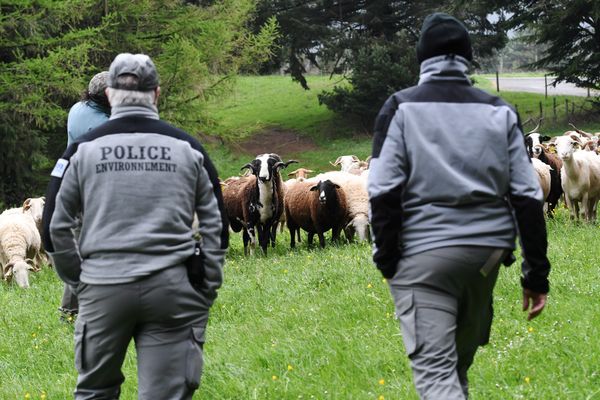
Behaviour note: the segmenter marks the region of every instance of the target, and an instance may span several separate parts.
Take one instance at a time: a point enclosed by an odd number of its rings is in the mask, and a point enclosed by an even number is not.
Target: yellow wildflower
[[[530,377],[526,376],[524,379],[526,384],[530,384]]]
[[[288,365],[287,368],[288,371],[292,371],[293,369],[294,368],[290,365]]]
[[[367,288],[372,288],[372,284],[370,282],[367,286]]]
[[[385,380],[383,379],[381,379],[377,382],[381,385],[384,385],[385,384]]]
[[[385,400],[385,399],[383,395],[380,395],[378,398],[378,400]]]
[[[528,330],[529,333],[531,333],[535,330],[534,329],[533,327],[529,327]]]
[[[273,375],[272,378],[273,381],[277,380],[279,378],[275,375]]]
[[[24,399],[30,399],[31,397],[30,393],[28,392],[26,392],[24,397],[26,398]]]

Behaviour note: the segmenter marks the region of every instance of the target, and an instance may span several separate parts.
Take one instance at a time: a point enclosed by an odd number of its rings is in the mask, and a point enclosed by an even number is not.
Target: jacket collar
[[[154,105],[150,106],[146,106],[138,105],[134,106],[130,105],[128,106],[120,106],[112,107],[111,112],[110,120],[120,118],[133,116],[149,118],[154,119],[159,119],[158,110]]]
[[[418,83],[419,85],[430,82],[450,81],[454,81],[466,84],[471,85],[471,82],[467,75],[467,72],[470,66],[470,62],[461,56],[453,55],[441,55],[424,60],[421,64],[420,69],[420,78]]]

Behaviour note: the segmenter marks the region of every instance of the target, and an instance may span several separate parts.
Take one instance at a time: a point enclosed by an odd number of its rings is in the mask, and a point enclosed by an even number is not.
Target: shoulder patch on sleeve
[[[51,176],[59,178],[62,178],[64,174],[69,163],[69,161],[65,159],[61,158],[59,158],[54,168],[51,173]]]

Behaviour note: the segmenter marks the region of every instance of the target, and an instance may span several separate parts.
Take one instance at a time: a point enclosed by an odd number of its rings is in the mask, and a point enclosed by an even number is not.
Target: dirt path
[[[276,153],[283,158],[290,158],[300,153],[308,151],[317,150],[319,147],[309,138],[292,131],[286,130],[282,128],[275,127],[273,128],[268,128],[259,133],[253,134],[252,137],[240,142],[233,144],[232,147],[236,152],[256,155],[271,152]]]

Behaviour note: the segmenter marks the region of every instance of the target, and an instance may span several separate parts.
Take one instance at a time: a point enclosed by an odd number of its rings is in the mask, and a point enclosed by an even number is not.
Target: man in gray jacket
[[[527,154],[518,115],[511,107],[500,99],[472,87],[466,72],[473,57],[469,35],[462,23],[449,15],[437,13],[425,18],[417,48],[417,57],[422,66],[418,85],[393,94],[385,103],[376,119],[372,158],[368,186],[374,242],[373,261],[388,280],[400,322],[406,351],[411,361],[416,389],[422,399],[465,399],[468,395],[467,373],[478,347],[487,343],[492,320],[492,294],[501,262],[510,265],[518,231],[523,252],[522,276],[523,304],[529,319],[536,317],[544,307],[549,286],[548,277],[550,265],[546,255],[547,241],[541,189]]]
[[[227,223],[216,170],[201,145],[186,133],[160,120],[156,106],[160,91],[157,70],[147,55],[125,53],[117,55],[110,67],[107,94],[112,107],[110,120],[70,145],[53,170],[44,215],[44,243],[60,278],[72,287],[81,305],[75,327],[75,363],[79,373],[75,395],[76,399],[117,399],[124,379],[121,368],[129,342],[134,339],[137,353],[139,390],[139,399],[191,399],[200,382],[204,334],[210,308],[222,283],[222,268],[228,243]],[[190,258],[195,252],[192,225],[194,213],[198,216],[201,240],[198,257]],[[72,229],[80,212],[82,216],[79,243],[74,239]]]

